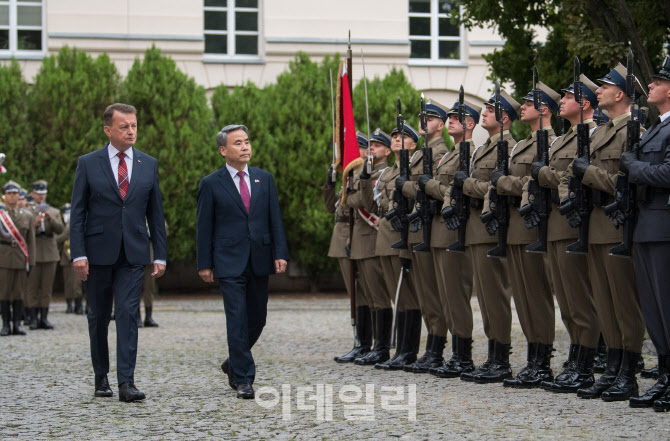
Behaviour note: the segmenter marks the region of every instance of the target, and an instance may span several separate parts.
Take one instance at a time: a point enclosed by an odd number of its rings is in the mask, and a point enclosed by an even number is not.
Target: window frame
[[[16,58],[17,59],[42,59],[46,52],[46,10],[45,0],[32,1],[14,0],[1,0],[1,3],[8,6],[9,16],[9,26],[0,26],[1,30],[8,30],[9,34],[9,49],[0,49],[0,59]],[[41,9],[41,26],[18,26],[18,6],[31,6],[35,7],[39,6]],[[36,30],[41,32],[41,48],[37,50],[18,49],[18,30]]]
[[[203,46],[206,44],[206,39],[207,35],[227,35],[227,54],[215,53],[207,53],[203,47],[203,62],[219,62],[242,63],[257,63],[261,61],[262,41],[261,43],[262,27],[261,13],[263,4],[262,0],[258,0],[257,8],[241,7],[237,7],[237,0],[227,0],[227,7],[204,6],[204,0],[203,1]],[[227,29],[223,31],[209,30],[205,29],[205,11],[225,11],[227,14]],[[235,43],[236,36],[242,36],[247,35],[257,36],[257,54],[237,54],[235,50]],[[258,23],[257,31],[236,30],[236,12],[256,12]]]
[[[415,17],[430,18],[431,31],[429,36],[414,36],[408,33],[408,39],[410,42],[410,55],[407,62],[411,66],[467,66],[466,44],[466,29],[462,23],[459,27],[459,36],[455,37],[439,35],[439,19],[450,16],[446,13],[438,12],[439,0],[430,0],[430,12],[409,12],[409,0],[408,1],[408,32],[409,30],[409,19]],[[458,41],[460,57],[453,59],[439,59],[439,45],[440,41]],[[411,40],[421,40],[430,42],[430,58],[411,58]],[[463,6],[459,6],[459,12],[462,16],[464,10]]]

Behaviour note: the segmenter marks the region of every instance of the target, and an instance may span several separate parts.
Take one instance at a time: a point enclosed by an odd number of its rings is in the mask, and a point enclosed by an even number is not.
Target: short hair
[[[134,106],[121,103],[115,103],[108,106],[105,110],[103,116],[104,126],[111,126],[112,124],[114,112],[117,111],[124,114],[137,114],[136,109]]]
[[[245,125],[237,124],[231,124],[223,127],[217,135],[216,139],[217,143],[217,147],[226,145],[227,141],[228,134],[233,131],[242,130],[248,135],[248,129]]]

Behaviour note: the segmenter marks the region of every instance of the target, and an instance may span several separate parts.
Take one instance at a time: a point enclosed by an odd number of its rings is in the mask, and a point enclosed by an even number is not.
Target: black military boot
[[[668,375],[670,368],[670,356],[666,355],[658,355],[658,367],[659,376],[657,381],[651,388],[647,390],[645,394],[639,397],[632,397],[629,401],[629,406],[633,408],[641,408],[654,406],[654,402],[664,397],[670,385],[670,379]]]
[[[495,341],[489,338],[488,343],[488,353],[487,360],[481,365],[475,369],[471,371],[467,372],[463,372],[460,377],[461,380],[470,382],[474,382],[476,376],[488,371],[492,362],[493,362],[494,357]],[[471,338],[469,342],[472,342]]]
[[[23,304],[22,300],[14,300],[12,304],[13,310],[13,335],[26,335],[26,332],[22,329],[21,324],[21,319],[23,316]]]
[[[374,365],[388,360],[390,357],[389,351],[390,347],[391,332],[393,311],[391,307],[375,310],[375,327],[374,332],[375,340],[373,349],[365,356],[354,360],[354,364],[359,365]]]
[[[54,328],[53,324],[52,324],[47,320],[49,308],[47,307],[42,307],[44,308],[40,308],[40,317],[39,321],[38,326],[41,329],[46,329],[50,330]]]
[[[422,361],[419,360],[403,368],[406,371],[417,373],[427,373],[431,367],[439,367],[444,362],[443,355],[444,348],[446,344],[447,337],[441,336],[433,335],[430,345],[427,345],[427,349]]]
[[[141,317],[141,311],[139,306],[135,317],[137,325],[138,328],[142,328],[144,326]]]
[[[66,314],[72,313],[74,312],[73,305],[73,299],[71,298],[66,298]]]
[[[417,356],[420,346],[420,342],[422,321],[421,310],[409,310],[405,311],[405,323],[403,329],[403,337],[402,339],[403,345],[400,349],[400,353],[395,356],[393,360],[383,366],[383,370],[403,370],[404,366],[409,365],[417,361]],[[399,351],[396,348],[396,353]]]
[[[589,399],[600,398],[603,392],[611,387],[616,379],[621,365],[624,349],[615,349],[607,348],[607,368],[601,377],[590,387],[578,389],[577,394],[580,398]]]
[[[450,359],[442,362],[439,366],[430,368],[429,371],[430,374],[438,376],[442,378],[448,378],[446,377],[442,377],[440,373],[453,369],[457,362],[458,352],[458,337],[452,335],[452,355]]]
[[[534,365],[537,353],[538,343],[527,343],[527,364],[522,370],[517,373],[516,377],[506,379],[502,382],[504,387],[522,387],[523,379],[529,375],[534,367]]]
[[[602,334],[600,334],[595,356],[593,369],[594,373],[604,373],[606,369],[607,365],[607,356],[608,358],[607,348]]]
[[[83,315],[84,313],[83,307],[82,304],[82,298],[75,298],[74,301],[74,313],[79,315]]]
[[[537,346],[537,350],[533,368],[529,374],[521,379],[523,381],[516,387],[523,388],[535,388],[540,386],[544,382],[552,383],[554,378],[551,366],[551,358],[553,358],[552,354],[554,350],[553,345],[549,344],[549,345],[538,343]]]
[[[357,335],[360,342],[360,346],[355,346],[347,353],[343,355],[334,357],[334,361],[341,363],[351,363],[357,358],[362,357],[367,354],[370,350],[372,342],[372,316],[369,306],[358,306],[356,309],[356,319],[355,323]]]
[[[567,379],[571,378],[574,374],[577,364],[578,355],[580,350],[581,345],[570,344],[568,356],[567,360],[563,364],[563,371],[559,374],[551,381],[543,381],[541,384],[541,388],[545,390],[551,390],[556,382],[561,383]]]
[[[624,350],[621,365],[619,371],[615,380],[611,387],[602,393],[601,397],[605,402],[622,401],[626,401],[633,397],[639,396],[639,388],[636,377],[636,371],[641,357],[641,353]]]
[[[439,368],[431,370],[430,372],[435,375],[442,378],[456,378],[465,373],[470,373],[475,371],[475,367],[471,357],[472,339],[470,338],[464,338],[453,336],[452,339],[452,346],[455,347],[455,353],[451,360],[447,361]]]
[[[10,302],[8,301],[0,301],[0,315],[2,316],[2,320],[3,324],[2,329],[0,332],[0,336],[6,336],[11,335],[11,313],[9,308]]]
[[[580,389],[585,389],[594,385],[595,381],[593,373],[593,365],[596,349],[579,345],[579,351],[573,370],[566,369],[558,376],[554,380],[550,391],[558,393],[572,393],[576,392]]]
[[[150,306],[145,306],[145,315],[144,326],[147,327],[159,327],[159,324],[153,320],[152,315],[152,307]]]
[[[383,369],[396,360],[402,351],[403,345],[404,332],[406,313],[405,311],[400,311],[397,313],[397,317],[395,333],[396,338],[395,341],[395,351],[394,355],[387,360],[383,362],[375,364],[375,369]],[[393,336],[393,332],[391,335]]]
[[[29,327],[32,331],[38,329],[38,308],[32,307],[34,308],[29,308],[30,311],[29,316]]]
[[[509,357],[511,346],[510,344],[505,344],[495,341],[494,358],[488,370],[474,377],[477,384],[497,383],[502,382],[513,377],[511,367],[509,361]]]

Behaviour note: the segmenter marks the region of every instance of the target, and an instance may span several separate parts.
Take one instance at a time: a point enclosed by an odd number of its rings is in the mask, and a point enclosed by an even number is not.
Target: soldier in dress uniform
[[[400,233],[393,229],[390,221],[385,218],[386,214],[394,208],[392,198],[395,187],[395,180],[399,174],[399,166],[398,153],[403,147],[412,153],[416,147],[419,136],[418,132],[405,122],[401,134],[396,126],[391,133],[391,148],[396,157],[394,165],[383,170],[376,180],[361,180],[361,189],[365,194],[366,200],[372,198],[378,206],[379,219],[375,253],[380,259],[387,292],[392,295],[392,299],[394,303],[401,274],[403,278],[396,307],[396,350],[394,356],[385,362],[376,364],[374,368],[388,370],[402,370],[404,366],[416,361],[419,348],[421,331],[421,312],[414,282],[414,276],[411,270],[411,260],[399,256],[400,250],[392,248],[392,245],[400,240]]]
[[[585,398],[601,398],[606,401],[622,401],[638,395],[638,387],[635,372],[640,359],[644,333],[644,325],[638,299],[633,261],[609,255],[609,250],[623,241],[622,229],[617,230],[602,208],[613,201],[616,178],[619,172],[619,159],[626,145],[627,133],[626,125],[631,116],[630,111],[631,101],[626,94],[626,68],[620,63],[604,77],[598,80],[601,84],[596,92],[600,108],[608,111],[609,121],[606,125],[598,127],[591,137],[590,158],[580,157],[576,158],[561,177],[559,192],[562,204],[568,202],[568,182],[571,175],[582,177],[582,183],[592,188],[594,206],[589,218],[589,239],[587,263],[597,315],[608,351],[607,367],[605,372],[591,387],[579,389],[578,396]],[[581,220],[576,210],[565,214],[572,227],[578,226]],[[641,86],[637,84],[638,93],[643,93]]]
[[[82,296],[83,296],[81,281],[74,271],[70,254],[69,231],[70,204],[66,203],[60,208],[62,215],[64,226],[62,233],[56,235],[56,239],[57,243],[62,244],[61,256],[59,264],[62,268],[64,285],[64,294],[66,301],[66,313],[70,313],[83,314]]]
[[[474,381],[481,384],[486,383],[501,382],[512,375],[509,359],[511,344],[511,321],[510,286],[507,259],[487,258],[487,253],[498,241],[497,234],[489,235],[480,219],[484,203],[484,198],[488,196],[492,171],[497,168],[497,142],[500,137],[500,126],[495,116],[495,100],[494,96],[484,103],[485,107],[482,113],[481,126],[490,133],[487,141],[472,152],[470,175],[463,171],[455,172],[452,185],[463,188],[463,193],[470,197],[471,208],[467,223],[466,244],[470,249],[474,279],[473,284],[473,291],[477,293],[483,321],[485,334],[488,338],[488,359],[474,371],[462,373],[460,378],[465,381]],[[517,118],[521,105],[504,91],[500,92],[500,100],[503,110],[503,138],[511,147],[515,142],[509,131],[512,122]]]
[[[443,353],[447,338],[450,317],[444,313],[444,309],[439,295],[437,277],[434,270],[433,255],[429,252],[414,252],[413,247],[423,241],[423,232],[419,229],[414,232],[410,231],[408,238],[408,250],[401,250],[400,257],[411,259],[413,272],[422,315],[428,330],[428,335],[426,345],[426,353],[415,362],[404,366],[403,370],[416,373],[427,373],[431,367],[439,367],[444,362]],[[427,128],[427,134],[421,128],[419,133],[427,139],[428,147],[432,148],[432,170],[434,175],[439,161],[448,151],[442,135],[447,118],[447,108],[441,104],[429,98],[426,102]],[[396,190],[401,191],[404,196],[414,200],[418,189],[418,181],[423,172],[423,151],[419,150],[413,154],[410,160],[410,180],[406,181],[404,177],[400,176],[396,179]]]
[[[21,321],[23,317],[23,301],[26,289],[28,265],[34,264],[35,254],[35,231],[32,216],[27,209],[18,207],[20,186],[10,179],[3,187],[3,193],[5,197],[5,207],[0,216],[0,265],[0,308],[3,324],[0,336],[15,335],[26,335],[21,326]]]
[[[563,89],[564,95],[560,102],[560,116],[570,122],[571,128],[551,144],[548,167],[541,161],[534,162],[531,166],[531,177],[539,182],[539,186],[552,189],[552,205],[547,224],[548,228],[547,241],[547,260],[561,317],[570,338],[570,344],[567,361],[562,372],[552,381],[548,381],[542,384],[543,389],[555,392],[575,392],[580,388],[589,386],[594,383],[593,368],[594,358],[600,332],[588,274],[586,256],[582,254],[570,254],[566,252],[567,247],[578,239],[578,230],[570,227],[566,220],[559,212],[558,186],[561,177],[577,154],[577,125],[581,120],[580,105],[575,99],[573,83],[567,88]],[[598,86],[582,73],[580,80],[582,84],[583,108],[583,120],[591,133],[597,126],[593,119],[594,109],[598,106],[596,91]],[[525,186],[522,206],[528,203],[527,186]]]
[[[328,253],[328,257],[337,258],[348,295],[351,297],[351,263],[347,250],[349,238],[349,209],[341,205],[341,192],[335,192],[335,183],[332,177],[335,169],[331,166],[328,171],[326,182],[322,188],[322,194],[325,207],[331,213],[335,213],[335,223]],[[372,340],[372,318],[371,305],[368,301],[368,295],[364,292],[365,288],[362,283],[357,283],[355,302],[356,306],[355,319],[356,333],[360,342],[360,346],[355,346],[346,354],[334,357],[335,361],[339,363],[348,363],[367,354],[371,350]],[[360,130],[357,134],[358,146],[362,156],[367,154],[368,139]]]
[[[28,295],[33,312],[31,318],[30,329],[53,329],[53,325],[47,319],[52,294],[55,274],[60,257],[56,236],[64,231],[64,227],[59,210],[46,204],[47,184],[46,180],[39,180],[32,183],[32,197],[35,203],[31,208],[34,215],[34,221],[36,240],[36,247],[35,266],[28,279]]]
[[[27,192],[25,189],[21,188],[20,187],[19,194],[19,199],[18,204],[19,208],[24,208],[27,206],[27,202],[26,198],[27,196]]]
[[[473,281],[472,266],[469,248],[465,247],[465,253],[447,251],[447,246],[458,241],[458,230],[451,231],[446,228],[440,212],[433,217],[431,239],[431,251],[441,300],[445,316],[449,315],[450,331],[452,335],[452,357],[440,366],[430,369],[430,373],[443,378],[457,378],[464,372],[472,372],[474,368],[471,354],[473,322],[471,303]],[[450,186],[454,175],[459,169],[460,143],[464,140],[469,143],[467,161],[469,165],[474,144],[472,140],[472,134],[475,127],[479,122],[481,107],[464,100],[465,110],[465,133],[459,119],[458,101],[448,112],[448,133],[454,139],[455,149],[444,154],[437,165],[436,174],[432,179],[426,175],[419,177],[419,187],[425,190],[431,198],[444,201],[444,206],[451,205]]]
[[[638,185],[638,214],[633,238],[634,248],[635,271],[641,307],[647,330],[658,355],[658,380],[642,397],[631,397],[628,404],[632,407],[653,407],[657,411],[670,411],[670,395],[668,391],[670,383],[670,306],[668,291],[670,284],[669,269],[670,248],[670,57],[666,57],[664,64],[659,73],[652,75],[653,81],[649,86],[648,103],[657,107],[661,115],[648,131],[641,135],[638,149],[634,152],[624,152],[621,157],[620,166],[621,170],[628,173],[630,182]]]

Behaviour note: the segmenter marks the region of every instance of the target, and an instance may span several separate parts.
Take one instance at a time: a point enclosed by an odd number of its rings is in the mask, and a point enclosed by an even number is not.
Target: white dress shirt
[[[660,116],[661,122],[665,122],[665,121],[669,116],[670,118],[670,111],[667,112]]]
[[[237,174],[238,170],[232,167],[226,163],[226,167],[232,178],[239,193],[240,191],[240,178]],[[243,170],[245,174],[244,178],[247,185],[249,192],[250,197],[251,195],[251,187],[250,183],[251,183],[248,170],[248,166],[246,164]]]

